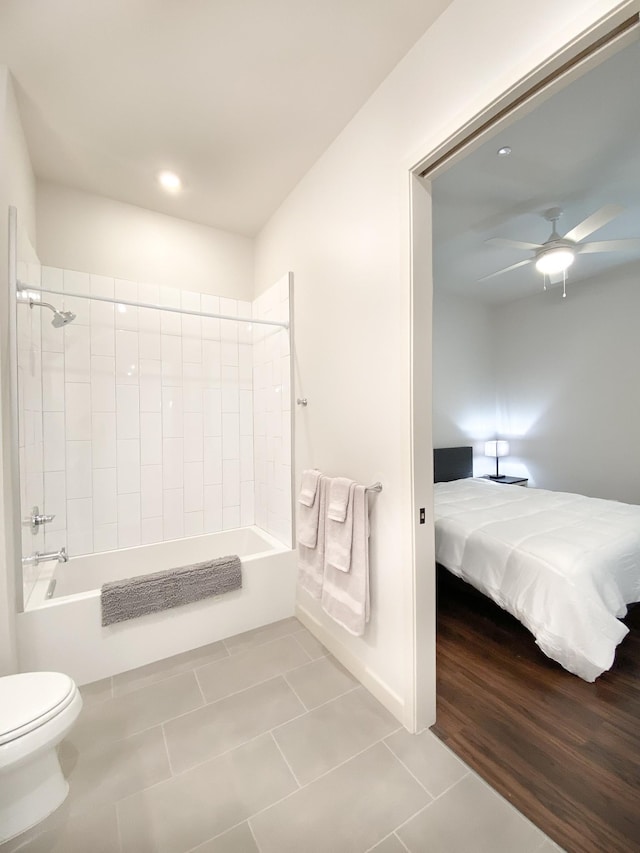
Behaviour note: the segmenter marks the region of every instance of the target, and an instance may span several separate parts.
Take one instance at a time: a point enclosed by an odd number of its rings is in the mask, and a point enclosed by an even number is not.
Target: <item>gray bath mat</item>
[[[240,557],[233,555],[174,569],[103,584],[101,591],[102,625],[105,626],[189,603],[237,589],[242,587]]]

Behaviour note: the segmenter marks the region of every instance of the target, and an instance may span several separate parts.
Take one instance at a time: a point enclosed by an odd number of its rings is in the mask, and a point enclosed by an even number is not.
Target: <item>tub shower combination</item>
[[[79,684],[98,680],[294,614],[296,561],[291,538],[291,374],[289,328],[290,274],[252,304],[25,264],[17,267],[15,276],[17,378],[22,546],[21,606],[17,617],[20,669],[64,671]],[[101,585],[235,554],[242,560],[242,589],[105,627],[101,626]]]

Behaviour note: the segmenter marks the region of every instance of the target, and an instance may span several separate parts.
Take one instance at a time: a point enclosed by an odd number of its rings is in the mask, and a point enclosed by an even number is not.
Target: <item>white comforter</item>
[[[486,594],[521,621],[534,635],[543,652],[586,681],[593,681],[612,666],[616,647],[629,631],[618,619],[626,614],[626,604],[640,600],[640,506],[558,492],[503,485],[480,479],[467,479],[435,484],[436,561]]]

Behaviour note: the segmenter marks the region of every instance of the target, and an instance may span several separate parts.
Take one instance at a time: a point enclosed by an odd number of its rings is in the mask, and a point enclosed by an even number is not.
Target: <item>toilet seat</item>
[[[76,685],[67,675],[55,672],[35,672],[2,677],[0,681],[0,746],[7,744],[40,727],[59,714],[72,703],[77,693]]]

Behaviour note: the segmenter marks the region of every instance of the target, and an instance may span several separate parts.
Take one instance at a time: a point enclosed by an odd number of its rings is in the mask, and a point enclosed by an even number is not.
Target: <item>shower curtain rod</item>
[[[255,324],[277,326],[285,329],[289,329],[289,323],[284,321],[274,321],[252,318],[245,318],[229,315],[191,310],[160,305],[101,296],[61,291],[48,288],[37,287],[18,282],[17,287],[19,293],[26,292],[31,292],[53,294],[65,297],[79,298],[119,305],[157,310],[200,317],[250,323]]]

